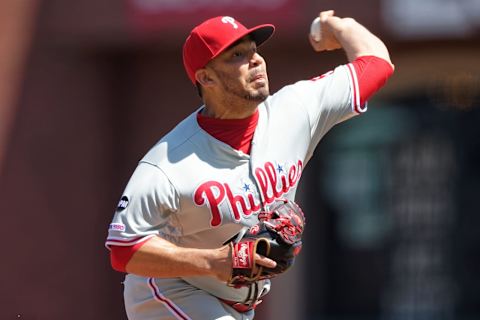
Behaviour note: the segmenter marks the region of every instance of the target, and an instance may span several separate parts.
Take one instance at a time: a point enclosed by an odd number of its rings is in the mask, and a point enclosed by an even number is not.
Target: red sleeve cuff
[[[394,70],[391,64],[387,61],[381,58],[374,56],[363,56],[354,60],[351,64],[355,71],[358,88],[354,89],[354,94],[355,92],[358,96],[359,103],[362,107],[370,97],[382,87],[393,73]]]
[[[112,268],[117,271],[122,272],[126,272],[126,267],[131,258],[135,252],[139,250],[141,246],[148,241],[142,241],[131,246],[121,246],[111,245],[109,246],[110,250],[110,259]]]

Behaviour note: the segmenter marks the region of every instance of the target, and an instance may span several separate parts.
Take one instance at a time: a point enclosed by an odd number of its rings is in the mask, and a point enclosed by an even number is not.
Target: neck
[[[231,103],[215,103],[212,101],[208,101],[208,99],[204,100],[205,107],[202,111],[202,115],[213,118],[222,119],[243,119],[252,116],[256,112],[257,108],[260,103],[256,101],[252,101],[244,102],[241,105],[230,102]]]

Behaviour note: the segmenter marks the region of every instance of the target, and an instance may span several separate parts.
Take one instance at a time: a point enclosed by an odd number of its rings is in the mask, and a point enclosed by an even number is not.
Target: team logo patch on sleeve
[[[127,196],[122,196],[122,197],[119,202],[117,206],[117,211],[120,211],[126,209],[129,203],[129,200]]]

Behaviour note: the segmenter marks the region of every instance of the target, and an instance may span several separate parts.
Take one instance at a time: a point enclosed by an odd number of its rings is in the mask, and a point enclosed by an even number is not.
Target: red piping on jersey
[[[360,95],[358,87],[359,87],[356,75],[356,71],[354,65],[350,63],[346,65],[349,72],[350,80],[350,85],[352,93],[351,101],[352,109],[353,110],[357,113],[361,113],[367,110],[364,106],[362,109],[362,104],[360,104]]]
[[[242,151],[246,154],[250,154],[251,147],[251,143],[257,124],[258,124],[259,114],[258,109],[254,114],[244,119],[218,119],[205,116],[200,113],[197,113],[197,120],[200,127],[215,138],[229,145],[234,149]]]
[[[191,320],[191,318],[186,315],[182,310],[169,299],[162,295],[155,283],[153,278],[149,278],[148,281],[149,286],[153,293],[156,299],[167,307],[177,319],[186,320]]]
[[[107,238],[107,240],[105,244],[109,250],[112,245],[115,246],[130,246],[138,242],[144,241],[149,238],[153,236],[154,235],[149,235],[151,236],[142,236],[131,239],[126,240],[122,239],[119,239]]]

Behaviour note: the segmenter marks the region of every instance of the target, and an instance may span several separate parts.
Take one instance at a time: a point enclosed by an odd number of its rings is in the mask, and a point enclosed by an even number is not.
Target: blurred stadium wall
[[[432,0],[419,2],[411,0],[327,0],[201,1],[131,0],[115,1],[5,0],[0,3],[0,198],[4,244],[0,310],[0,319],[126,319],[122,299],[122,275],[110,270],[107,250],[102,246],[115,205],[136,163],[150,146],[201,103],[183,71],[180,49],[189,30],[200,21],[214,15],[232,15],[249,25],[268,22],[278,25],[275,37],[260,49],[267,60],[273,92],[288,83],[321,74],[346,61],[342,51],[314,54],[306,38],[311,20],[323,9],[335,9],[339,16],[352,16],[385,40],[397,69],[385,88],[369,102],[369,113],[334,128],[320,145],[304,174],[298,198],[308,217],[304,252],[293,270],[274,281],[274,289],[259,309],[257,319],[393,320],[414,319],[470,320],[480,318],[480,282],[476,276],[480,266],[479,170],[480,150],[480,3],[474,0]]]

